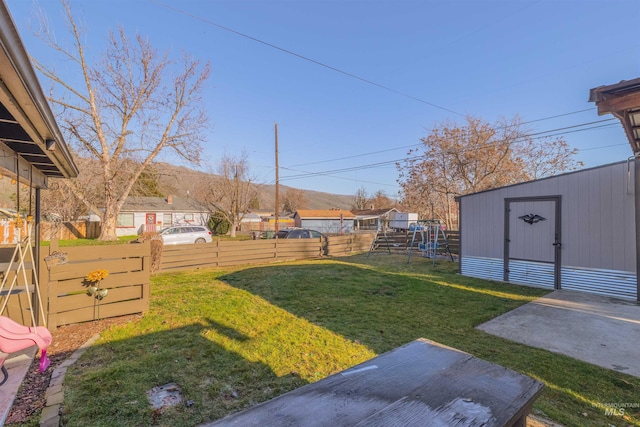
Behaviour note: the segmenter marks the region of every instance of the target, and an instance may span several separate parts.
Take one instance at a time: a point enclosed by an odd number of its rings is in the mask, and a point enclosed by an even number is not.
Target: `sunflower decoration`
[[[107,270],[102,269],[98,269],[91,272],[85,276],[85,286],[87,286],[87,294],[94,297],[98,302],[108,295],[108,289],[101,288],[101,283],[109,274]]]

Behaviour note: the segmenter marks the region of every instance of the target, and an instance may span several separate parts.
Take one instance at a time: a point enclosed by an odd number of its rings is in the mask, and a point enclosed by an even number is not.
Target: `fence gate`
[[[516,198],[505,199],[505,234],[504,257],[504,281],[514,283],[553,289],[560,289],[560,235],[560,196],[550,196],[548,197]]]

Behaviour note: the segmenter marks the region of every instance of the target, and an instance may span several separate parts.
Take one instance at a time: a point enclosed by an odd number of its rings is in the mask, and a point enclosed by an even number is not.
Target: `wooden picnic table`
[[[329,426],[334,427],[349,426],[526,426],[526,418],[535,400],[542,390],[543,384],[527,376],[475,357],[469,354],[426,339],[419,339],[342,372],[297,389],[243,411],[208,424],[204,427],[223,426]]]

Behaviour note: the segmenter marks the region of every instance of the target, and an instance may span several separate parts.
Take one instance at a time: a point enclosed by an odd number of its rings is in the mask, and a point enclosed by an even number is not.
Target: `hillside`
[[[159,190],[166,195],[170,194],[182,197],[188,197],[192,191],[193,183],[197,181],[199,177],[206,175],[204,172],[196,171],[183,166],[177,166],[164,163],[156,163],[157,168],[160,173],[159,180]],[[324,209],[337,208],[350,210],[354,199],[354,195],[340,195],[309,190],[303,190],[307,201],[306,209]],[[275,185],[256,184],[260,206],[260,209],[273,209],[275,205]],[[280,185],[280,196],[282,197],[290,187],[282,185]]]
[[[158,190],[166,196],[171,195],[183,197],[188,197],[193,191],[193,183],[197,182],[199,177],[206,175],[204,172],[196,171],[183,166],[177,166],[165,163],[156,163],[156,168],[159,173],[158,180]],[[307,200],[306,209],[327,209],[332,208],[351,209],[354,195],[339,195],[308,190],[303,190]],[[15,199],[16,187],[11,183],[11,179],[5,178],[0,180],[0,207],[9,208],[15,208]],[[256,184],[261,209],[273,209],[275,205],[275,185]],[[284,195],[289,187],[280,184],[280,196]],[[21,188],[23,195],[28,194],[28,189]]]

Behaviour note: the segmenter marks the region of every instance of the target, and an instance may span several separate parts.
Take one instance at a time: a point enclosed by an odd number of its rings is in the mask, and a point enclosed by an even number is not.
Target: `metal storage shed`
[[[463,196],[459,198],[461,243],[460,254],[460,272],[464,275],[552,289],[566,289],[584,291],[628,299],[637,299],[634,191],[634,161],[630,160]]]
[[[466,275],[554,289],[569,289],[596,293],[614,297],[640,300],[640,226],[640,167],[634,167],[635,161],[640,155],[640,78],[591,89],[589,101],[595,102],[600,115],[611,114],[620,119],[635,157],[626,161],[460,197],[460,272]]]

